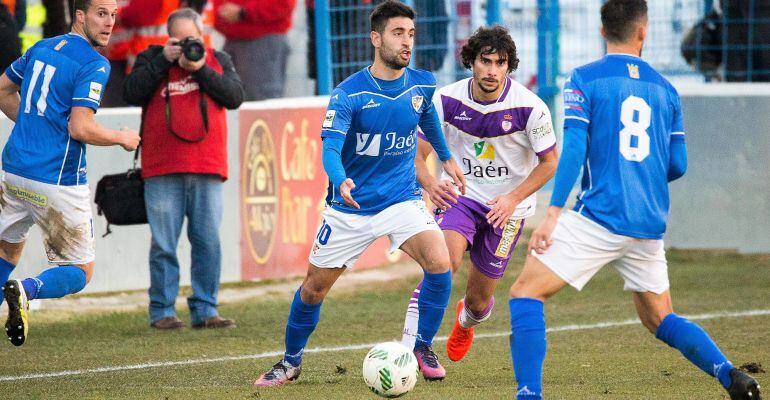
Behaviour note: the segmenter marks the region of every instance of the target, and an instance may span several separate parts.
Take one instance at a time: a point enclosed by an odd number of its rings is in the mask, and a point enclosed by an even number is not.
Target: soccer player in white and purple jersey
[[[475,326],[489,318],[494,304],[493,293],[506,268],[526,219],[534,214],[536,203],[535,193],[553,176],[557,163],[556,141],[548,108],[535,94],[508,76],[518,65],[516,46],[506,29],[496,26],[477,30],[462,49],[461,55],[464,66],[472,70],[473,76],[442,88],[435,94],[433,102],[439,115],[449,148],[466,177],[466,194],[455,198],[446,175],[439,180],[429,174],[425,161],[432,148],[427,141],[421,139],[416,164],[418,179],[437,206],[436,218],[447,243],[453,270],[457,271],[467,250],[470,254],[471,265],[465,296],[457,304],[457,317],[447,344],[447,355],[453,362],[462,359],[471,347]],[[418,286],[413,293],[407,312],[403,341],[408,347],[414,339],[420,315],[417,305],[422,287]]]
[[[684,175],[687,164],[682,113],[679,96],[671,84],[640,57],[648,26],[647,3],[643,0],[609,0],[601,8],[602,34],[607,42],[607,56],[574,70],[564,89],[565,116],[563,153],[557,169],[553,194],[546,218],[533,233],[529,245],[532,254],[527,258],[522,272],[510,290],[511,335],[510,342],[514,371],[518,386],[516,400],[542,399],[542,370],[546,352],[546,329],[543,309],[544,301],[568,285],[580,290],[605,264],[612,262],[625,281],[624,289],[632,292],[633,300],[642,323],[658,339],[678,350],[697,367],[716,378],[734,400],[760,399],[759,386],[753,378],[735,368],[700,326],[673,312],[663,239],[669,205],[668,183]],[[574,210],[561,212],[582,166],[584,171],[581,191]],[[664,388],[661,393],[649,395],[655,398],[665,397]]]

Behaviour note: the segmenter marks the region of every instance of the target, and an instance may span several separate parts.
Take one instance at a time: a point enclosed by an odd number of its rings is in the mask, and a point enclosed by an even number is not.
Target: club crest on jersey
[[[423,103],[423,96],[419,95],[414,95],[416,96],[412,96],[411,102],[412,106],[415,111],[415,112],[419,112],[421,107]]]
[[[630,77],[634,79],[640,79],[639,68],[637,65],[633,64],[627,64],[628,72]]]
[[[510,131],[512,127],[513,126],[511,121],[505,120],[504,119],[501,123],[501,125],[502,129],[506,132]]]

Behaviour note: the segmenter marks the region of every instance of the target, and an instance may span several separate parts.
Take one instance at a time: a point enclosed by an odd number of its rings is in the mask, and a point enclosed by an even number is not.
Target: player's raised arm
[[[19,86],[8,78],[4,73],[0,77],[0,110],[10,119],[15,122],[20,103]]]

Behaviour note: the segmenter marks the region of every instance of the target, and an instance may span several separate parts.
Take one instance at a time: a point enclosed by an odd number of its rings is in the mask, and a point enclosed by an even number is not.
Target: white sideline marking
[[[283,355],[281,350],[256,354],[210,358],[205,358],[176,361],[155,362],[139,364],[102,367],[98,368],[75,370],[68,370],[56,372],[18,375],[14,376],[0,376],[0,381],[14,381],[49,378],[78,375],[154,368],[161,367],[188,365],[255,359],[271,358]],[[549,328],[546,332],[577,331],[581,330],[600,329],[632,325],[640,323],[639,319],[631,319],[622,321],[611,321],[581,325],[567,325]],[[745,317],[770,315],[770,309],[760,309],[735,312],[712,313],[684,316],[691,320],[706,320],[727,317]],[[307,349],[304,353],[314,353],[337,352],[354,350],[369,349],[378,343],[367,343],[354,345]],[[491,338],[508,336],[511,332],[496,332],[498,333],[476,334],[475,338]],[[447,337],[436,337],[433,341],[446,341]]]

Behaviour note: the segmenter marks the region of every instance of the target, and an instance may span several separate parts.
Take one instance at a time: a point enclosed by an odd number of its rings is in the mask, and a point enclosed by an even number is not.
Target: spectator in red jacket
[[[215,28],[227,38],[223,49],[231,55],[235,66],[245,85],[246,100],[258,100],[282,97],[286,79],[286,65],[290,49],[286,35],[291,26],[292,14],[297,0],[214,0]]]
[[[223,328],[236,326],[234,321],[220,317],[216,311],[221,265],[221,251],[219,233],[222,215],[222,182],[228,177],[226,109],[236,109],[243,100],[242,84],[227,54],[208,47],[192,52],[190,46],[180,46],[180,41],[192,38],[198,39],[197,45],[202,47],[203,24],[200,15],[188,7],[172,12],[168,19],[169,38],[164,46],[152,45],[138,55],[132,71],[125,80],[124,97],[128,103],[142,106],[142,176],[145,180],[146,209],[152,236],[150,255],[150,325],[157,329],[178,329],[184,326],[174,308],[179,287],[179,264],[176,251],[183,220],[187,218],[187,233],[191,246],[191,273],[192,295],[188,300],[193,328]]]

